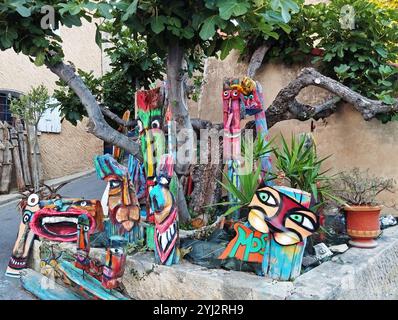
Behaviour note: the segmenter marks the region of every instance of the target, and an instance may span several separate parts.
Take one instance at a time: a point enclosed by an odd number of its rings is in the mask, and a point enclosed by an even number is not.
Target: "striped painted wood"
[[[75,292],[62,286],[58,284],[53,280],[44,276],[41,274],[31,269],[25,269],[21,274],[21,283],[24,289],[28,291],[38,298],[42,300],[83,300],[84,298]]]
[[[94,278],[83,272],[83,270],[77,268],[72,264],[66,261],[61,261],[59,265],[60,270],[74,283],[79,287],[81,287],[96,297],[101,300],[129,300],[116,290],[108,290],[103,287],[100,281]]]

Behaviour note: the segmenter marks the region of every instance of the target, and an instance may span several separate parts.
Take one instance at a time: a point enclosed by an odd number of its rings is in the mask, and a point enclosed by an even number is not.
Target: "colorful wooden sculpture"
[[[30,227],[35,234],[40,237],[51,241],[70,242],[77,241],[78,236],[77,229],[79,215],[85,214],[89,222],[89,235],[93,234],[96,231],[102,231],[103,227],[103,223],[102,208],[98,200],[70,199],[60,199],[44,200],[39,203],[40,209],[35,213],[30,222]]]
[[[22,270],[26,269],[27,265],[27,261],[34,238],[34,234],[29,225],[31,219],[34,215],[40,208],[39,204],[40,198],[38,194],[31,194],[26,200],[22,200],[19,205],[22,213],[22,220],[20,224],[16,240],[8,266],[6,270],[6,276],[19,278]]]
[[[240,223],[235,224],[236,236],[228,245],[219,258],[221,259],[232,258],[248,262],[262,262],[263,273],[275,279],[282,280],[292,280],[300,274],[302,258],[304,253],[306,238],[316,231],[319,226],[318,216],[308,209],[310,205],[311,195],[299,190],[286,187],[273,187],[262,185],[257,190],[251,202],[248,206],[249,212],[247,226]]]
[[[87,299],[94,300],[129,300],[116,290],[109,290],[103,287],[101,281],[92,276],[88,275],[82,270],[77,268],[71,263],[64,260],[60,262],[59,267],[60,271],[64,274],[78,291],[82,295]]]
[[[245,262],[262,263],[264,257],[265,249],[267,245],[268,238],[268,234],[265,234],[258,231],[254,231],[250,228],[246,226],[241,223],[236,223],[234,227],[236,234],[235,238],[230,242],[224,252],[220,255],[219,259],[234,258]]]
[[[90,260],[89,256],[90,250],[90,239],[89,234],[90,226],[90,222],[87,216],[83,214],[78,217],[77,231],[78,235],[77,246],[76,258],[75,265],[76,267],[85,271],[89,271],[90,267]]]
[[[66,242],[68,241],[72,242],[77,240],[77,228],[78,218],[81,214],[85,214],[90,222],[90,233],[103,231],[103,214],[101,205],[98,200],[70,199],[58,198],[43,200],[39,194],[33,193],[28,196],[27,200],[22,200],[19,206],[22,212],[22,221],[20,225],[17,237],[6,273],[7,276],[14,277],[20,277],[20,271],[26,268],[27,261],[35,235],[49,240]]]
[[[267,144],[269,140],[267,122],[265,112],[265,107],[263,95],[261,85],[248,77],[244,77],[241,82],[240,90],[242,94],[241,97],[241,103],[244,107],[245,113],[248,117],[254,115],[255,119],[256,131],[259,138],[263,140]],[[266,178],[267,173],[271,171],[272,165],[271,158],[269,152],[261,157],[261,176],[263,179]],[[267,184],[271,184],[268,181]]]
[[[224,159],[228,160],[233,159],[239,159],[241,148],[240,142],[241,140],[241,134],[240,121],[241,117],[240,100],[240,92],[239,90],[240,86],[239,79],[225,79],[223,87],[223,112],[224,134]]]
[[[136,195],[140,206],[140,213],[142,220],[146,221],[147,215],[146,201],[147,199],[145,169],[144,165],[138,159],[132,155],[129,155],[128,167],[128,171],[130,179],[134,185],[136,191]]]
[[[160,158],[165,152],[165,137],[163,131],[163,108],[161,100],[160,87],[152,90],[142,91],[137,91],[137,125],[141,141],[141,145],[145,168],[145,175],[147,180],[147,184],[149,187],[154,185],[153,180],[156,174],[156,164],[159,163]]]
[[[241,145],[241,130],[240,125],[241,113],[240,98],[241,96],[239,79],[224,79],[222,99],[223,99],[223,113],[224,135],[223,143],[224,151],[224,158],[227,162],[228,174],[229,179],[233,182],[235,187],[239,190],[240,184],[238,172],[238,169],[240,165]],[[230,192],[229,197],[229,201],[235,203],[239,200],[234,197]],[[239,212],[238,210],[231,216],[235,219],[239,219]]]
[[[102,284],[104,288],[109,289],[114,289],[120,286],[122,277],[124,273],[126,261],[126,251],[127,241],[122,237],[114,236],[109,239],[109,247],[107,247],[105,264],[103,269]]]
[[[173,195],[169,188],[170,183],[173,176],[173,156],[166,154],[161,159],[155,186],[150,190],[150,204],[151,212],[154,216],[155,222],[155,231],[154,235],[155,247],[155,260],[158,264],[171,265],[179,262],[179,250],[178,213],[177,206]]]
[[[129,176],[127,168],[121,165],[110,155],[106,153],[106,155],[95,157],[94,162],[97,174],[101,179],[109,182],[108,205],[109,222],[107,225],[107,232],[109,236],[114,235],[118,235],[125,236],[130,242],[134,242],[139,235],[134,228],[137,227],[140,220],[140,207],[135,190],[134,186]]]

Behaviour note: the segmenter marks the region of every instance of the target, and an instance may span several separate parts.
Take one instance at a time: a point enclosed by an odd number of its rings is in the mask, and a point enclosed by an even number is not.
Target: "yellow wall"
[[[375,119],[368,122],[364,121],[360,114],[351,106],[346,104],[340,106],[338,112],[325,120],[316,122],[316,128],[314,134],[317,144],[317,150],[321,156],[333,155],[326,163],[325,168],[332,168],[333,173],[357,167],[364,169],[369,168],[371,173],[385,177],[393,177],[398,181],[398,126],[398,122],[383,124]],[[222,105],[221,101],[222,81],[224,77],[241,77],[245,75],[248,65],[241,63],[237,63],[237,53],[232,53],[226,60],[221,61],[214,59],[209,59],[206,65],[205,84],[202,96],[197,107],[192,107],[191,112],[194,117],[201,117],[217,123],[222,123]],[[288,67],[280,64],[266,64],[261,67],[257,74],[256,78],[263,86],[267,106],[273,101],[279,91],[295,78],[303,66]],[[277,136],[281,133],[287,138],[293,133],[310,132],[310,121],[302,122],[295,120],[289,120],[277,124],[270,129],[271,136]],[[330,94],[325,91],[314,87],[309,87],[300,94],[299,100],[311,104],[324,102]],[[391,206],[396,194],[385,194],[383,199],[387,205]],[[394,213],[398,214],[398,210],[384,209],[384,213]]]
[[[102,152],[104,143],[92,135],[87,133],[85,126],[87,120],[75,127],[66,121],[62,122],[62,130],[61,134],[54,134],[42,133],[40,137],[40,146],[42,157],[44,175],[44,179],[51,179],[87,170],[93,167],[92,160],[93,156]],[[29,61],[28,57],[21,54],[17,54],[11,49],[4,52],[0,52],[0,89],[4,89],[18,91],[24,93],[28,91],[32,86],[37,86],[43,84],[48,88],[51,94],[56,87],[55,82],[58,78],[50,72],[46,67],[37,67]],[[102,52],[95,42],[95,24],[83,23],[83,26],[79,28],[62,28],[60,32],[63,40],[63,47],[65,54],[65,61],[72,61],[76,67],[88,71],[93,71],[96,76],[102,75]]]

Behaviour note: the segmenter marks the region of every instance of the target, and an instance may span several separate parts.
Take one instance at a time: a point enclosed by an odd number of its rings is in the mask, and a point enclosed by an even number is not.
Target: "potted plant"
[[[395,180],[372,176],[369,174],[369,170],[361,171],[357,168],[347,172],[340,173],[339,178],[335,182],[335,193],[347,203],[343,207],[345,212],[347,233],[351,238],[349,244],[355,247],[364,248],[373,248],[377,246],[376,238],[380,235],[380,225],[379,220],[380,212],[382,207],[376,199],[381,192],[394,192]]]

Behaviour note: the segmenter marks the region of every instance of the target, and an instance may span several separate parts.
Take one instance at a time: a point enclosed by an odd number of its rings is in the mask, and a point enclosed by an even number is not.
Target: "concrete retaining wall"
[[[180,264],[172,267],[159,266],[154,264],[153,253],[141,253],[128,257],[126,270],[123,282],[130,296],[135,299],[222,299],[245,300],[259,299],[270,300],[299,299],[317,300],[322,299],[398,299],[398,295],[395,290],[398,286],[398,227],[394,227],[385,231],[379,241],[379,246],[374,249],[363,249],[351,248],[344,254],[334,257],[332,261],[326,262],[299,277],[293,282],[280,282],[247,273],[203,268],[184,261]],[[35,241],[33,265],[35,269],[39,271],[38,249],[41,242]],[[92,249],[92,256],[104,260],[104,249]],[[67,248],[74,249],[74,244],[62,244]]]

